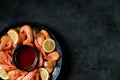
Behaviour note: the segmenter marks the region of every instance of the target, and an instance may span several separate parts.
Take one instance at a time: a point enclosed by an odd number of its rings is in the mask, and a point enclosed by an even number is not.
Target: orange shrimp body
[[[9,64],[11,63],[11,57],[9,57],[7,53],[2,51],[0,51],[0,63],[2,64],[6,64],[4,63]]]
[[[59,59],[60,56],[58,52],[54,51],[55,52],[52,52],[48,54],[46,59],[49,60],[47,61],[54,60],[55,61]]]
[[[2,36],[0,46],[0,50],[5,50],[9,49],[13,46],[13,42],[11,38],[9,36],[5,35],[6,36]]]
[[[23,42],[26,38],[26,35],[23,33],[19,33],[20,38],[20,42],[23,43]]]
[[[10,80],[15,80],[20,76],[22,71],[20,70],[11,70],[13,71],[8,72],[8,77],[9,75]]]
[[[45,30],[41,30],[40,33],[41,34],[43,34],[46,39],[50,38],[50,37],[49,33]]]
[[[30,80],[35,77],[35,75],[37,71],[36,69],[32,71],[27,74],[22,80]]]
[[[43,63],[43,57],[41,52],[39,52],[39,58],[38,67],[42,67]]]
[[[29,25],[25,25],[21,27],[20,32],[21,33],[27,34],[26,35],[27,39],[23,41],[23,43],[32,42],[33,40],[33,35],[32,30]]]
[[[18,76],[16,80],[22,80],[28,73],[29,72],[24,72],[22,71],[20,76],[19,77]]]
[[[40,36],[36,37],[34,42],[36,47],[37,47],[38,50],[41,50],[42,46],[42,44],[45,39],[43,34],[40,34]]]

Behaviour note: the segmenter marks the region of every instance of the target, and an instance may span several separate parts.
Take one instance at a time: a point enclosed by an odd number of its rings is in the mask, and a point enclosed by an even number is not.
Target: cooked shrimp
[[[23,43],[23,45],[27,45],[33,47],[35,46],[31,43],[28,42],[26,43],[27,42]]]
[[[0,64],[4,66],[5,68],[5,69],[9,71],[9,68],[12,70],[17,68],[12,64],[12,57],[6,52],[0,51]]]
[[[26,38],[27,36],[26,40],[22,41],[25,43],[34,41],[33,40],[33,35],[32,30],[29,25],[25,25],[21,27],[20,32],[21,33],[22,33],[26,34]]]
[[[5,52],[7,53],[3,53],[6,54],[7,58],[7,62],[5,63],[8,64],[11,68],[12,69],[16,69],[15,65],[13,65],[12,61],[12,57],[9,53]]]
[[[40,31],[40,34],[43,34],[46,39],[50,38],[50,37],[49,33],[45,30],[44,29]]]
[[[20,75],[21,77],[21,72],[23,71],[19,70],[13,70],[9,72],[8,71],[8,75],[10,79],[11,80],[16,80]]]
[[[36,34],[37,38],[35,38],[35,44],[38,49],[41,50],[42,44],[45,39],[46,38],[50,38],[50,37],[47,31],[45,30],[41,30],[39,36],[37,35]]]
[[[6,64],[0,64],[0,66],[1,66],[6,70],[4,71],[8,72],[12,70],[11,67]]]
[[[10,54],[11,55],[12,55],[12,51],[13,50],[9,49],[4,52],[6,52]]]
[[[20,41],[22,44],[25,39],[26,39],[26,35],[23,33],[19,33]]]
[[[33,43],[29,42],[27,42],[25,41],[26,37],[27,36],[23,33],[19,33],[20,38],[20,42],[24,45],[28,45],[33,47],[34,46]]]
[[[35,75],[37,71],[36,69],[32,71],[27,74],[22,80],[31,80],[34,76],[35,78]]]
[[[43,63],[43,59],[42,54],[43,53],[39,52],[39,60],[38,67],[42,67]]]
[[[52,60],[48,61],[44,61],[44,67],[51,68],[52,68],[56,65],[56,61]]]
[[[41,52],[43,55],[45,60],[47,57],[47,56],[44,50],[41,48]]]
[[[10,65],[6,64],[0,64],[2,66],[3,66],[4,69],[8,72],[12,70],[16,70],[17,68],[12,64]]]
[[[0,63],[5,64],[10,64],[11,63],[11,59],[9,59],[6,52],[0,51]]]
[[[6,54],[7,58],[11,63],[12,61],[12,57],[7,51],[3,54]]]
[[[20,76],[15,80],[21,80],[26,76],[24,75]]]
[[[55,61],[59,59],[60,56],[58,52],[56,51],[49,53],[46,58],[48,61],[52,60],[56,60]]]
[[[33,76],[30,80],[35,80]]]
[[[5,35],[6,36],[2,36],[0,46],[0,50],[5,50],[9,49],[13,46],[13,42],[11,38],[9,36]]]
[[[5,51],[6,52],[11,56],[13,55],[15,48],[10,49]]]
[[[15,80],[22,80],[28,72],[22,72],[20,77],[19,75],[19,77]]]
[[[52,60],[50,61],[46,61],[44,62],[44,66],[47,70],[50,75],[53,71],[56,64],[56,61]]]
[[[39,80],[40,79],[39,74],[40,73],[36,72],[35,80]]]
[[[43,34],[40,34],[37,38],[36,36],[34,43],[38,50],[41,50],[42,44],[45,39]]]

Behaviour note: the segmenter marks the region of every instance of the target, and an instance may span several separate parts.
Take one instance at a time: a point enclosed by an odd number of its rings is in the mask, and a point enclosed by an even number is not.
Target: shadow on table
[[[70,74],[71,65],[71,61],[70,50],[69,46],[66,41],[64,37],[58,34],[58,32],[56,32],[52,30],[51,30],[54,35],[58,41],[61,47],[62,51],[62,64],[61,71],[57,79],[58,80],[68,80],[69,72]]]

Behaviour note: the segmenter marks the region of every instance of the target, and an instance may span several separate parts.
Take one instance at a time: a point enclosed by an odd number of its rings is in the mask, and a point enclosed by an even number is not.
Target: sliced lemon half
[[[55,41],[52,39],[45,39],[43,42],[42,46],[44,51],[48,53],[52,52],[53,50],[54,52],[55,46]]]
[[[7,33],[13,41],[15,45],[17,42],[18,44],[19,39],[18,32],[14,29],[10,29]]]
[[[42,80],[48,80],[49,79],[49,75],[48,71],[44,68],[39,68],[40,75]]]
[[[5,80],[8,80],[9,78],[9,77],[6,72],[4,68],[2,67],[4,66],[0,66],[0,77]]]

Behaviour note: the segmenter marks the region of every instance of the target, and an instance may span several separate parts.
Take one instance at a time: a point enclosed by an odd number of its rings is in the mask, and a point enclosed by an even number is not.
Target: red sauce
[[[34,51],[30,48],[26,48],[28,47],[21,49],[17,55],[16,58],[17,56],[16,60],[17,58],[17,63],[20,67],[25,68],[30,68],[33,64],[35,60],[35,55]]]

